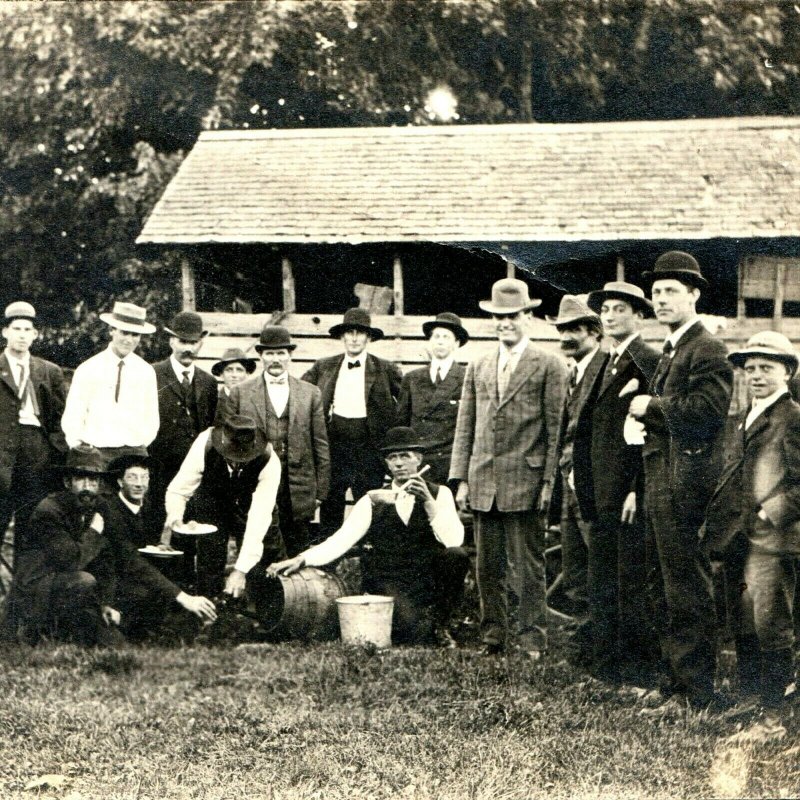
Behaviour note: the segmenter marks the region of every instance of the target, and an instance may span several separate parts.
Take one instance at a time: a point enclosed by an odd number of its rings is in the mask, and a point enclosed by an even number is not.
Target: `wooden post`
[[[196,311],[196,306],[195,276],[193,268],[187,259],[183,258],[181,264],[182,309],[186,311]]]
[[[295,281],[291,262],[289,258],[284,256],[282,259],[282,282],[283,310],[285,314],[293,314],[296,310]]]
[[[776,263],[773,322],[773,326],[776,331],[782,330],[783,308],[785,291],[786,265],[783,261]]]
[[[738,266],[737,295],[737,320],[743,320],[746,315],[746,306],[744,294],[745,272],[748,267],[749,258],[745,258],[739,262]]]
[[[516,267],[512,262],[508,261],[507,264],[507,278],[516,278]]]
[[[625,267],[623,258],[618,255],[616,265],[616,280],[619,282],[625,282]]]
[[[393,279],[394,301],[394,316],[404,316],[404,289],[402,264],[399,255],[395,255],[393,265]]]

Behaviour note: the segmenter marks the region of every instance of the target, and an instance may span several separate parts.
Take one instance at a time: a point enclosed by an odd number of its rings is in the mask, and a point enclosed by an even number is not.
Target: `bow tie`
[[[278,385],[285,385],[287,382],[286,374],[278,377],[267,377],[267,384]]]
[[[351,361],[353,362],[348,362],[347,367],[348,365],[348,369],[352,369],[361,367],[361,362],[359,361]]]

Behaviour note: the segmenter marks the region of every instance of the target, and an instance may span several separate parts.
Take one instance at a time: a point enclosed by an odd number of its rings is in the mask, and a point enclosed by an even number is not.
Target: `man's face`
[[[632,305],[624,300],[609,298],[601,305],[600,316],[605,332],[619,343],[638,331],[644,314],[635,310]]]
[[[65,486],[77,499],[79,504],[83,509],[90,510],[95,506],[99,494],[100,486],[100,479],[97,475],[79,474],[70,476],[64,479]]]
[[[276,377],[281,375],[286,371],[291,360],[290,350],[284,348],[266,349],[261,351],[261,356],[265,371],[269,374]]]
[[[202,346],[203,340],[202,338],[196,341],[191,341],[180,338],[172,335],[169,339],[169,344],[174,357],[182,366],[190,367],[196,358]]]
[[[436,359],[445,359],[449,357],[454,353],[458,346],[458,341],[454,333],[447,328],[433,327],[429,341],[431,353]]]
[[[651,296],[658,321],[675,330],[690,320],[695,314],[696,303],[700,296],[699,290],[691,287],[675,279],[663,279],[654,281],[651,292]]]
[[[782,362],[758,356],[753,356],[746,359],[744,369],[747,387],[752,397],[758,399],[765,398],[782,388],[786,386],[791,377],[788,369]]]
[[[340,338],[344,345],[346,355],[351,358],[355,358],[363,352],[369,341],[369,334],[364,331],[352,329],[344,332]]]
[[[395,481],[402,484],[417,472],[422,463],[422,454],[416,451],[407,450],[389,453],[385,458],[390,473]]]
[[[121,493],[125,499],[129,502],[137,505],[141,505],[148,490],[150,479],[150,473],[148,468],[140,466],[135,466],[127,468],[123,475],[118,478],[118,485]]]
[[[114,354],[121,359],[133,352],[138,345],[141,338],[141,334],[122,330],[113,327],[110,329],[111,347]]]
[[[598,341],[594,333],[591,333],[589,326],[583,323],[579,323],[557,327],[560,338],[560,346],[563,353],[578,362],[589,353],[597,346]]]
[[[248,375],[247,371],[243,365],[239,362],[233,362],[225,366],[222,373],[223,381],[226,388],[230,389],[244,381]]]
[[[512,347],[521,341],[523,337],[527,334],[527,327],[530,316],[530,312],[520,311],[515,313],[503,314],[492,314],[498,339],[500,342],[508,347]]]
[[[15,319],[3,328],[2,334],[12,355],[23,356],[28,352],[32,343],[36,340],[38,333],[31,320],[23,319]]]

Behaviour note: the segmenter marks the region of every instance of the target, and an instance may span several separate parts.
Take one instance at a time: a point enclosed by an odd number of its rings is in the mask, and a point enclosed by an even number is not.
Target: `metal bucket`
[[[354,645],[371,645],[381,649],[391,647],[391,634],[394,597],[369,594],[341,597],[336,600],[338,611],[342,643]]]

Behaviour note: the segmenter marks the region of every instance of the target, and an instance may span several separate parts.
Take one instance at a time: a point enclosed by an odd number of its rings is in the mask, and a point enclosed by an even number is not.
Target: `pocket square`
[[[640,386],[639,380],[636,378],[632,378],[622,389],[619,393],[617,397],[623,397],[629,394],[634,393],[638,391]]]

